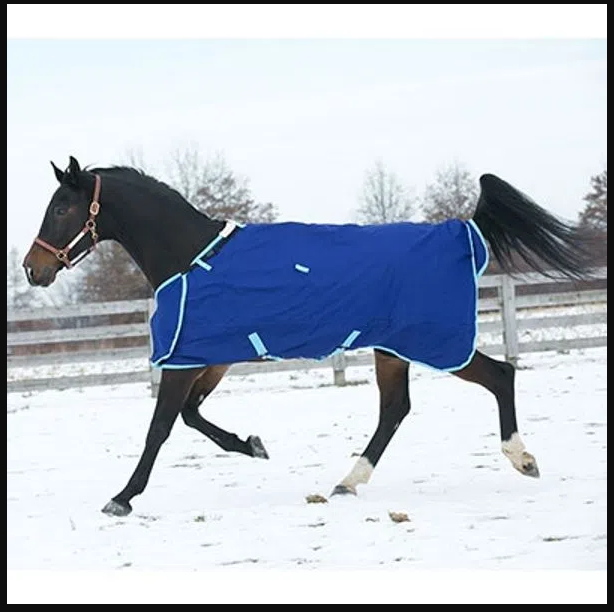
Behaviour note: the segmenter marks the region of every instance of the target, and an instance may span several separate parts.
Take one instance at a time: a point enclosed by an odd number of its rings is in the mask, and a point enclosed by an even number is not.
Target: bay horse
[[[104,240],[115,240],[125,248],[155,291],[156,309],[150,321],[152,327],[153,365],[162,368],[157,400],[141,457],[126,486],[101,509],[111,516],[126,516],[132,511],[131,500],[144,491],[159,450],[169,435],[178,416],[223,449],[258,458],[269,458],[259,437],[251,435],[244,440],[204,419],[198,408],[213,391],[233,363],[260,359],[321,358],[350,348],[371,347],[374,351],[376,381],[380,393],[378,427],[351,471],[334,488],[331,494],[356,494],[358,485],[366,484],[399,425],[410,412],[409,363],[414,360],[480,385],[494,395],[498,408],[502,452],[521,475],[539,477],[537,459],[527,451],[519,435],[515,407],[515,366],[476,351],[477,317],[477,280],[492,253],[502,270],[513,274],[518,257],[536,271],[578,279],[588,276],[591,254],[579,228],[554,216],[517,189],[490,173],[480,177],[480,193],[472,220],[452,220],[437,224],[409,222],[378,226],[284,223],[239,225],[229,220],[218,220],[201,213],[173,188],[131,167],[83,168],[72,155],[64,172],[51,162],[59,186],[50,199],[38,234],[23,262],[29,284],[48,287],[62,268],[71,268]]]

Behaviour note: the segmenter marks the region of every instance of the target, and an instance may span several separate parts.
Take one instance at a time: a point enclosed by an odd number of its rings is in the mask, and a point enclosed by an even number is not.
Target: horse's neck
[[[145,202],[142,194],[121,191],[111,195],[109,209],[111,219],[104,237],[113,239],[121,244],[144,274],[153,288],[157,288],[162,282],[176,274],[186,271],[194,257],[218,234],[225,222],[211,219],[195,209],[186,202],[168,202],[155,198]],[[101,208],[106,205],[103,198]]]

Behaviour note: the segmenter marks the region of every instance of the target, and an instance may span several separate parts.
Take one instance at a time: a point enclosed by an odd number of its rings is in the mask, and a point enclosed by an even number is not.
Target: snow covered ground
[[[146,492],[133,500],[133,514],[125,518],[107,517],[99,509],[124,486],[138,461],[154,404],[146,384],[7,395],[7,554],[9,603],[121,603],[355,603],[456,602],[605,603],[607,559],[607,348],[538,354],[524,356],[516,378],[519,428],[529,451],[537,457],[542,477],[538,481],[518,474],[501,454],[495,401],[484,389],[416,365],[411,370],[412,411],[395,436],[371,478],[355,498],[333,497],[326,503],[306,503],[308,494],[326,496],[352,466],[376,427],[377,394],[372,367],[349,368],[346,388],[334,387],[328,369],[227,377],[202,407],[205,417],[242,437],[260,435],[271,457],[269,462],[226,453],[179,420],[159,456]],[[392,522],[389,512],[407,513],[408,522]]]

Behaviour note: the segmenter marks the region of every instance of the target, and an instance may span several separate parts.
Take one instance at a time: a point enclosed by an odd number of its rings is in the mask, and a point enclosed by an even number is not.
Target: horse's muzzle
[[[28,283],[32,286],[36,286],[47,287],[53,283],[59,270],[63,266],[55,257],[51,257],[41,249],[35,245],[33,246],[24,259],[23,266]]]
[[[45,266],[39,270],[36,271],[31,267],[24,265],[26,277],[31,286],[37,286],[46,287],[50,285],[54,282],[57,272],[57,268],[50,266]]]

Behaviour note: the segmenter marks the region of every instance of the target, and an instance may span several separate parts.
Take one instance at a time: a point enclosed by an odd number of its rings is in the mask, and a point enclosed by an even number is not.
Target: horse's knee
[[[503,362],[498,362],[499,368],[503,376],[509,379],[509,378],[513,379],[515,376],[516,369],[512,363],[505,361],[501,361]]]
[[[494,377],[494,391],[496,395],[507,393],[513,393],[516,369],[511,363],[503,361],[497,363],[496,375]]]
[[[198,419],[198,412],[196,406],[186,406],[181,410],[181,415],[182,419],[186,426],[194,428]]]
[[[197,426],[200,416],[198,412],[198,407],[201,405],[208,394],[205,390],[194,387],[191,391],[181,411],[181,416],[186,426],[193,428]]]

